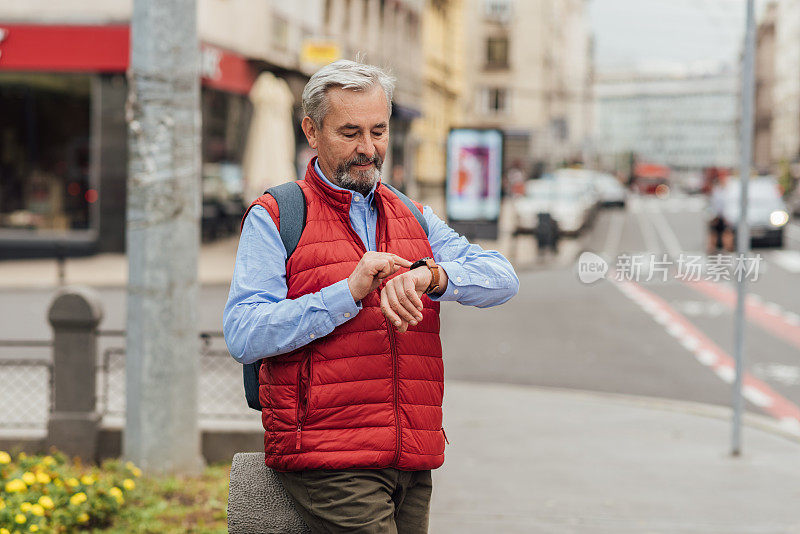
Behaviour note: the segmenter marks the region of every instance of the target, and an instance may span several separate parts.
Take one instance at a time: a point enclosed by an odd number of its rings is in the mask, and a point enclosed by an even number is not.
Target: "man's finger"
[[[406,268],[410,268],[412,264],[412,262],[394,254],[392,254],[396,263],[401,267]]]
[[[416,309],[412,311],[419,322],[422,320],[422,315],[421,311],[423,308],[423,304],[416,290],[415,283],[411,276],[403,276],[403,289],[410,302]]]
[[[402,293],[402,287],[399,288],[400,295],[398,295],[398,288],[394,278],[385,287],[386,292],[389,305],[394,312],[404,321],[415,325],[417,321],[413,314],[400,300]],[[405,299],[404,294],[401,298]]]
[[[403,322],[400,318],[392,309],[390,305],[389,305],[387,292],[385,286],[380,295],[381,305],[381,309],[384,315],[391,324],[397,328],[401,327]]]

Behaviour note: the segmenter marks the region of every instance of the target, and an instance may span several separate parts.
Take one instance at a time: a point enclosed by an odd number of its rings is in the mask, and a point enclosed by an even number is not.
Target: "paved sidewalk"
[[[647,534],[708,533],[800,533],[800,461],[800,443],[777,430],[766,417],[747,416],[743,436],[743,456],[735,459],[729,455],[731,426],[729,410],[712,406],[610,395],[505,385],[477,384],[450,381],[446,385],[445,427],[450,441],[444,466],[435,472],[431,533],[510,533],[597,534],[643,533]]]

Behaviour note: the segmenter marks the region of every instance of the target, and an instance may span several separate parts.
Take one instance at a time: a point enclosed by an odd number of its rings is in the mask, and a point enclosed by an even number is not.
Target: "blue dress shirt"
[[[254,206],[245,220],[240,238],[229,296],[223,314],[223,332],[230,353],[239,362],[245,364],[264,358],[289,352],[331,332],[338,326],[355,317],[361,308],[360,302],[355,302],[349,290],[346,278],[314,293],[304,295],[296,299],[287,299],[286,270],[286,253],[278,231],[267,210],[260,206]],[[480,307],[488,307],[504,303],[518,292],[519,282],[511,263],[499,253],[470,243],[444,223],[429,207],[425,205],[423,215],[429,227],[429,239],[436,263],[447,272],[448,284],[444,294],[430,297],[439,301],[456,301],[462,304]],[[377,218],[373,201],[374,187],[367,197],[353,191],[349,215],[352,227],[369,251],[375,251]],[[319,176],[335,189],[343,189],[328,181],[317,164],[316,169]],[[420,258],[406,258],[412,262]]]

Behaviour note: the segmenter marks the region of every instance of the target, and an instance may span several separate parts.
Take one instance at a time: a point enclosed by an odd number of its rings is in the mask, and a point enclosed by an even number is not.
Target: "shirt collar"
[[[317,158],[314,162],[315,170],[319,177],[327,184],[336,190],[345,191],[351,191],[332,183],[325,175],[322,171],[319,165],[319,159]],[[368,194],[364,197],[366,202],[368,205],[372,204],[377,183],[372,187],[372,188]],[[351,192],[354,194],[359,194],[361,193]]]

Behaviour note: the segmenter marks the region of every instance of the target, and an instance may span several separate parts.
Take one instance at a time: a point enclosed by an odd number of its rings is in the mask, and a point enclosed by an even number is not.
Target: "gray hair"
[[[313,74],[304,89],[302,96],[302,104],[304,113],[312,119],[316,125],[321,126],[323,121],[329,110],[329,105],[327,93],[330,88],[339,88],[357,91],[363,91],[372,87],[376,84],[380,84],[385,94],[390,116],[392,108],[392,99],[395,79],[386,72],[378,67],[357,61],[343,60],[338,60],[323,67]]]

